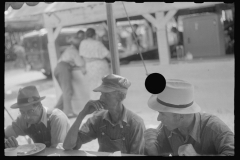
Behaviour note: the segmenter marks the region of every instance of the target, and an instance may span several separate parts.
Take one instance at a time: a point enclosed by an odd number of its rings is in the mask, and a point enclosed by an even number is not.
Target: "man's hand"
[[[5,137],[5,148],[13,148],[18,147],[18,143],[15,137],[13,136],[9,137],[6,139]]]
[[[198,156],[198,155],[192,145],[193,144],[186,144],[181,146],[180,146],[178,150],[178,155],[181,156]]]
[[[86,105],[84,107],[82,112],[86,115],[91,114],[95,111],[99,111],[105,108],[104,107],[105,104],[99,100],[91,100],[89,101],[88,101]]]
[[[150,128],[148,129],[144,132],[145,146],[145,150],[148,155],[158,155],[158,150],[156,145],[155,145],[157,142],[158,132],[157,134],[157,129]]]

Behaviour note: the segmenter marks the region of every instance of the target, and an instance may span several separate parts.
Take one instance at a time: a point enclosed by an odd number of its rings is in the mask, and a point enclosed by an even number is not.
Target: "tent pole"
[[[112,5],[111,3],[107,3],[106,5],[107,17],[108,33],[110,49],[111,57],[112,70],[113,74],[115,74],[120,75],[119,58],[117,46],[116,29],[115,23],[116,25],[115,19],[113,15]]]

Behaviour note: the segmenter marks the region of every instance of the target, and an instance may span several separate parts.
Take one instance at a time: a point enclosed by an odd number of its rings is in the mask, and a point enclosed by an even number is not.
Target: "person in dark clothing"
[[[131,34],[133,42],[138,46],[136,47],[140,47],[140,49],[144,49],[144,48],[141,44],[139,35],[136,33],[139,26],[136,24],[133,25],[133,30]]]

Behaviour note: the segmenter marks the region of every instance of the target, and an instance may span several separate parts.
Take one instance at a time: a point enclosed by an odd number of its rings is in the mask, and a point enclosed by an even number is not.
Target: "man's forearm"
[[[66,150],[68,150],[73,149],[76,145],[76,144],[78,137],[78,131],[80,126],[82,122],[82,121],[86,115],[82,112],[81,111],[76,120],[71,127],[68,132],[63,144],[63,148]]]

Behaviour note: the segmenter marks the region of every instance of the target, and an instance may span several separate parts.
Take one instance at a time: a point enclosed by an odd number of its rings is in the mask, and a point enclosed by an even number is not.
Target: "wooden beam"
[[[162,19],[158,21],[160,29],[161,28],[162,28],[166,26],[166,25],[172,17],[176,14],[177,10],[172,10],[168,11],[164,18],[165,19]]]
[[[49,15],[49,21],[48,25],[54,27],[58,26],[60,22],[57,18],[58,16],[61,20],[62,27],[67,26],[79,24],[90,23],[98,21],[102,21],[106,20],[106,14],[105,5],[106,4],[102,3],[101,4],[95,5],[93,8],[88,6],[74,9],[72,10],[57,11],[52,14]],[[171,11],[168,13],[171,18],[171,14],[175,14],[174,12],[179,9],[195,7],[199,7],[217,4],[221,2],[212,3],[208,3],[198,4],[192,2],[170,3],[172,4],[161,2],[150,2],[140,3],[128,2],[124,2],[127,12],[129,16],[134,16],[141,15],[158,12],[161,11]],[[122,2],[116,2],[111,5],[113,5],[114,15],[115,19],[120,18],[125,18],[126,16],[125,10],[124,10]]]
[[[100,4],[102,5],[97,5],[92,8],[88,7],[75,9],[72,11],[69,10],[63,11],[54,12],[54,14],[49,14],[49,20],[48,18],[49,23],[47,25],[54,27],[58,26],[60,22],[59,21],[56,17],[60,17],[61,19],[61,23],[62,27],[67,26],[79,24],[88,23],[107,20],[106,11],[104,4]],[[142,3],[124,2],[127,12],[129,16],[135,16],[144,14],[157,12],[157,11],[174,9],[172,6],[163,2],[152,2]],[[112,4],[114,13],[113,14],[115,18],[124,18],[127,16],[123,7],[123,4],[120,2],[116,2]]]
[[[55,41],[59,34],[62,28],[63,27],[59,25],[54,32],[54,36],[53,34],[54,41]]]
[[[143,14],[142,16],[152,24],[153,26],[158,27],[158,22],[157,21],[152,15],[148,14]]]

